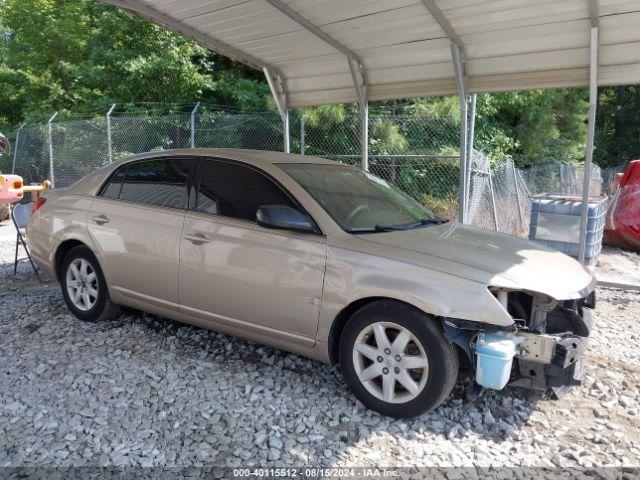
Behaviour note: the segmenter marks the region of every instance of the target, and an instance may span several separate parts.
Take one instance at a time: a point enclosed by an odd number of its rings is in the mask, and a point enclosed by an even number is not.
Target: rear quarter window
[[[100,195],[103,197],[127,202],[181,209],[187,208],[189,177],[195,163],[192,159],[174,158],[161,158],[138,161],[123,165],[114,174],[103,188]]]

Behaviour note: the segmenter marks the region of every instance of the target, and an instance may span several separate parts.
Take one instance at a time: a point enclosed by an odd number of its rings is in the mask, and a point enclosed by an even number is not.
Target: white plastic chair
[[[12,219],[17,232],[14,265],[14,276],[17,272],[18,258],[18,252],[19,246],[21,243],[27,255],[29,261],[38,280],[40,279],[37,269],[32,259],[24,238],[26,234],[25,230],[31,214],[34,203],[32,202],[23,204],[19,203],[15,204],[12,210]]]

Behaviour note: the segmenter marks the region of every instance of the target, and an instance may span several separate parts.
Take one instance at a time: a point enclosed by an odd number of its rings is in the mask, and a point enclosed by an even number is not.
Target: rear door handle
[[[201,233],[195,233],[191,234],[185,234],[184,238],[189,241],[196,245],[199,245],[210,242],[210,239],[205,235]]]
[[[98,216],[94,216],[92,220],[97,224],[100,225],[107,223],[110,221],[109,218],[104,215],[96,215]]]

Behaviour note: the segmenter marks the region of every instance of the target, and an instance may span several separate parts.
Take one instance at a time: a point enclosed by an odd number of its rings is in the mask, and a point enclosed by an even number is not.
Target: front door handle
[[[193,243],[195,245],[199,245],[210,242],[210,240],[207,236],[202,233],[194,233],[192,234],[185,234],[184,238],[189,241]]]
[[[97,224],[100,225],[107,223],[110,221],[109,218],[104,215],[96,215],[98,216],[94,216],[92,220]]]

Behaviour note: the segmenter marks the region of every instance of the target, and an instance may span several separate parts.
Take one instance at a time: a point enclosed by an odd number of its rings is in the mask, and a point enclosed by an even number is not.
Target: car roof
[[[243,161],[261,162],[274,164],[289,163],[322,164],[345,165],[345,164],[320,157],[273,151],[244,149],[214,148],[188,148],[186,149],[175,149],[147,152],[126,157],[113,164],[119,164],[126,163],[134,160],[165,156],[208,156]]]
[[[67,189],[75,194],[88,195],[94,195],[111,173],[121,165],[134,161],[155,158],[182,156],[195,159],[202,156],[213,157],[255,164],[284,164],[288,163],[337,165],[347,167],[347,165],[319,157],[271,151],[242,149],[206,148],[197,148],[193,149],[175,149],[154,151],[128,156],[95,170],[84,177]]]

